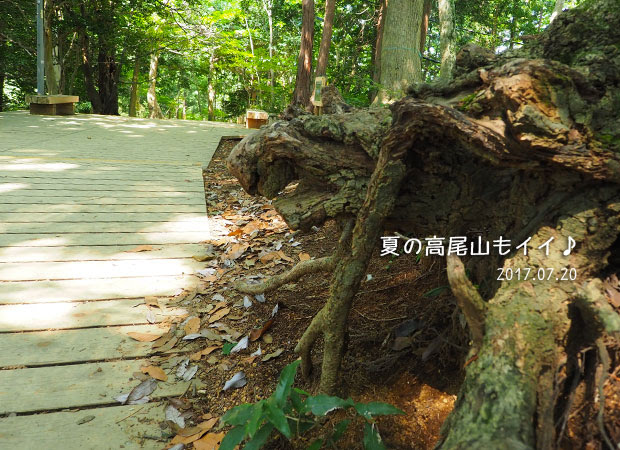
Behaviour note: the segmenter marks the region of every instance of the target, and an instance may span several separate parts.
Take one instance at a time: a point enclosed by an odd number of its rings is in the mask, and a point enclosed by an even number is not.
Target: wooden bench
[[[268,124],[269,115],[266,111],[258,110],[246,110],[246,128],[250,128],[257,129],[264,125]]]
[[[30,106],[30,114],[45,115],[71,115],[75,114],[75,105],[79,100],[79,96],[65,95],[26,95],[26,101]]]

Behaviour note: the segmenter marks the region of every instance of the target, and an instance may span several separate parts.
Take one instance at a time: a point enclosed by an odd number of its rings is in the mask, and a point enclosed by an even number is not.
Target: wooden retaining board
[[[150,246],[150,251],[134,251],[137,247],[133,245],[101,245],[61,247],[46,246],[28,247],[8,247],[0,248],[0,262],[33,262],[56,261],[100,261],[123,260],[137,260],[182,258],[200,254],[206,250],[202,244],[155,244]]]
[[[46,413],[23,416],[0,418],[0,441],[4,448],[26,450],[55,449],[61,444],[63,450],[82,450],[86,449],[107,450],[161,450],[165,445],[167,440],[163,439],[159,441],[154,438],[162,437],[157,424],[165,420],[165,404],[161,402],[155,402],[142,405],[119,406],[73,411]],[[85,423],[80,423],[86,418],[91,419]]]
[[[103,300],[90,302],[79,302],[19,304],[0,305],[0,332],[38,331],[56,329],[71,329],[103,326],[148,324],[147,315],[148,308],[144,304],[144,300]],[[187,311],[180,308],[160,310],[152,307],[152,312],[157,323],[171,317],[187,315]]]
[[[145,357],[153,353],[152,343],[136,341],[126,334],[132,332],[147,333],[155,335],[160,335],[166,332],[169,327],[156,324],[130,326],[116,326],[66,330],[60,330],[14,333],[0,333],[0,369],[12,366],[35,366],[54,365],[71,363],[101,361],[111,359]]]
[[[182,289],[193,285],[198,281],[196,277],[189,275],[172,275],[170,276],[114,278],[103,279],[24,281],[0,282],[0,304],[74,302],[126,298],[140,298],[148,295],[159,296],[170,296]],[[57,326],[50,325],[43,328],[53,328]],[[0,314],[0,324],[4,319]],[[70,328],[69,325],[62,328]]]
[[[114,282],[121,278],[152,277],[183,275],[192,275],[197,271],[204,268],[205,264],[197,261],[192,258],[178,258],[176,259],[128,260],[118,261],[90,261],[68,262],[32,262],[27,264],[19,263],[0,263],[0,282],[7,281],[58,280],[93,280],[97,282],[101,279],[114,279],[107,282]]]
[[[129,391],[141,382],[131,376],[135,372],[140,372],[140,367],[150,364],[146,360],[128,360],[124,361],[103,362],[0,371],[0,415],[13,412],[22,413],[103,405],[121,405],[114,398]],[[149,397],[153,400],[182,395],[190,383],[177,380],[173,372],[167,382],[158,382],[157,388]],[[16,386],[23,386],[17,396],[15,390]]]

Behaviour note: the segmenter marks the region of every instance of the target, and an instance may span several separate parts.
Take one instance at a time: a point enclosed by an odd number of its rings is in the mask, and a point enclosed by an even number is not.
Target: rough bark
[[[85,29],[79,27],[78,31],[80,42],[81,51],[82,67],[84,78],[84,82],[89,101],[91,102],[92,109],[95,114],[102,114],[102,105],[101,100],[95,86],[95,82],[91,67],[91,63],[89,43],[89,39]],[[85,14],[83,6],[82,7],[82,15]]]
[[[390,0],[387,4],[385,23],[383,28],[381,50],[379,91],[375,99],[375,103],[383,104],[388,103],[403,96],[407,88],[411,83],[421,81],[421,63],[419,43],[424,0]]]
[[[4,91],[5,77],[5,73],[1,71],[0,72],[0,111],[1,113],[4,109]]]
[[[440,74],[441,80],[448,81],[452,79],[456,56],[454,4],[454,0],[438,0],[439,9],[440,31],[441,63]]]
[[[129,113],[128,113],[130,117],[137,117],[138,95],[138,84],[140,64],[139,58],[137,54],[134,59],[134,64],[132,78],[131,88],[130,92],[129,109]]]
[[[426,41],[428,30],[432,3],[431,0],[424,0],[421,26],[420,39],[420,52],[424,55],[426,45]]]
[[[564,0],[556,0],[552,14],[550,18],[550,22],[553,22],[562,11],[564,6]]]
[[[455,409],[445,423],[438,447],[454,449],[479,448],[554,448],[559,438],[556,424],[564,417],[573,377],[580,378],[577,356],[584,348],[599,348],[600,360],[605,361],[601,337],[620,337],[620,315],[609,305],[600,279],[620,265],[609,265],[620,258],[620,112],[620,5],[614,0],[596,0],[588,8],[577,8],[561,14],[542,35],[522,48],[499,55],[469,47],[458,55],[454,82],[412,86],[407,97],[386,108],[359,109],[316,116],[300,114],[265,128],[239,142],[228,159],[229,168],[248,192],[276,198],[273,204],[291,227],[305,229],[331,218],[355,216],[355,226],[349,240],[344,233],[334,255],[338,263],[333,274],[329,298],[296,346],[308,374],[311,349],[319,336],[325,337],[320,388],[335,391],[348,312],[369,258],[382,230],[399,230],[419,236],[468,236],[477,230],[485,230],[485,240],[511,239],[511,250],[504,255],[491,251],[489,256],[447,260],[450,283],[473,337],[470,360]],[[498,269],[554,270],[550,279],[498,280]],[[565,268],[576,269],[576,280],[559,280]],[[298,187],[284,195],[278,193],[295,180]],[[571,237],[577,243],[569,254],[564,254]],[[548,255],[541,246],[553,237]],[[527,240],[528,253],[515,247]]]
[[[49,95],[54,95],[60,93],[59,88],[59,84],[56,69],[54,62],[53,53],[52,19],[54,14],[54,6],[52,1],[46,0],[44,7],[44,43],[45,65],[45,80],[47,87],[47,91]]]
[[[311,91],[312,61],[313,57],[312,53],[314,33],[314,0],[302,0],[302,18],[301,41],[299,54],[297,64],[297,70],[294,93],[293,94],[292,104],[304,108],[308,106],[310,101]]]
[[[373,56],[374,54],[373,64],[374,68],[373,73],[373,82],[377,85],[380,81],[381,55],[383,37],[383,33],[385,22],[385,18],[387,10],[387,0],[380,0],[379,2],[377,23],[376,27],[377,33]]]
[[[322,34],[319,51],[315,76],[317,77],[326,75],[326,71],[327,67],[331,42],[335,12],[336,0],[326,0],[325,5],[325,11]]]
[[[164,117],[157,101],[156,92],[156,86],[158,63],[158,51],[153,51],[150,56],[149,75],[149,86],[147,94],[147,100],[149,111],[149,118],[153,118],[160,119],[164,118]]]

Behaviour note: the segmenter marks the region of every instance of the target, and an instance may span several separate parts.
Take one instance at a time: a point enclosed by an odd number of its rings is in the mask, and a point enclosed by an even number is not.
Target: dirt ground
[[[225,159],[237,140],[223,140],[204,174],[206,199],[210,217],[225,221],[230,232],[227,237],[205,242],[207,250],[206,267],[210,268],[199,288],[180,295],[204,324],[209,313],[225,312],[213,326],[237,339],[265,326],[271,318],[274,306],[279,305],[272,324],[247,350],[225,356],[220,348],[199,358],[199,377],[205,385],[182,405],[193,423],[220,416],[233,406],[266,398],[273,392],[282,368],[297,358],[292,350],[308,324],[327,298],[330,279],[329,273],[313,274],[266,294],[264,304],[248,294],[252,307],[243,307],[244,295],[232,287],[233,282],[253,276],[268,276],[285,271],[301,260],[330,255],[340,235],[334,222],[306,233],[291,232],[266,199],[250,197],[227,172]],[[347,350],[343,365],[343,385],[341,395],[359,401],[384,401],[402,409],[406,415],[381,417],[377,422],[386,447],[396,449],[431,449],[437,441],[441,425],[454,406],[466,363],[467,344],[464,322],[451,296],[442,259],[404,255],[397,257],[380,257],[378,249],[370,264],[367,278],[356,297],[349,323]],[[599,403],[591,401],[596,395],[582,385],[572,407],[562,448],[603,448],[595,419]],[[607,428],[613,439],[620,439],[620,381],[617,368],[605,383]],[[322,426],[291,442],[283,438],[273,439],[266,448],[276,449],[305,448],[314,439],[327,433],[345,412],[335,412]],[[338,448],[361,449],[362,422],[357,420],[339,442]],[[224,383],[239,371],[246,373],[247,386],[222,392]],[[310,392],[316,391],[317,376],[305,381],[299,373],[294,385]],[[618,353],[611,352],[612,367],[619,367]],[[193,350],[223,343],[203,342]],[[265,362],[264,356],[277,351],[282,353]],[[313,356],[316,365],[320,366],[320,348]],[[212,306],[221,296],[225,299],[215,311]],[[260,347],[262,356],[249,356]]]

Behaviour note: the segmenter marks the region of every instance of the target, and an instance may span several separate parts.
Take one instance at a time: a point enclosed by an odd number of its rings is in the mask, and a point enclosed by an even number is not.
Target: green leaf
[[[288,365],[282,370],[274,395],[273,395],[276,403],[279,407],[283,407],[289,395],[296,373],[298,367],[301,361],[298,360]]]
[[[370,419],[375,416],[386,415],[400,415],[405,414],[403,411],[389,404],[381,402],[372,402],[368,403],[356,403],[354,406],[355,410],[362,416],[367,419]]]
[[[245,428],[247,433],[250,437],[254,437],[255,434],[266,418],[265,409],[264,407],[266,402],[265,400],[261,400],[254,405],[254,409],[252,415],[249,417]]]
[[[268,439],[272,432],[274,428],[273,424],[268,423],[261,427],[252,439],[246,443],[246,445],[242,448],[245,450],[259,450]]]
[[[294,387],[293,390],[297,393],[301,395],[304,395],[308,397],[312,395],[308,392],[302,389]]]
[[[308,450],[320,450],[323,444],[323,441],[320,439],[316,439],[318,440],[313,441],[307,449]]]
[[[367,422],[364,427],[363,444],[365,450],[385,450],[381,437],[375,425]]]
[[[305,408],[305,403],[304,401],[299,394],[296,389],[292,389],[290,393],[290,397],[293,408],[300,414],[304,414],[306,412],[307,408]]]
[[[323,416],[336,409],[351,407],[354,403],[350,398],[345,400],[340,398],[321,394],[322,395],[313,396],[306,399],[306,408],[310,410],[314,415]]]
[[[223,355],[229,355],[231,350],[237,344],[235,343],[228,342],[223,345],[222,350]]]
[[[282,409],[280,408],[271,401],[266,403],[267,408],[267,416],[269,421],[288,439],[292,439],[292,433],[287,419]]]
[[[238,426],[231,429],[226,435],[222,441],[219,448],[221,450],[232,450],[243,440],[246,435],[245,427],[241,426]]]
[[[435,297],[442,293],[445,290],[449,288],[449,286],[441,286],[436,288],[435,288],[428,291],[424,294],[423,293],[423,297]]]
[[[246,423],[252,415],[255,405],[251,404],[242,404],[231,409],[226,412],[220,419],[222,423],[230,425],[242,425]]]
[[[334,428],[333,434],[329,437],[328,441],[328,445],[335,446],[335,444],[346,430],[351,421],[347,419],[348,420],[343,420],[338,423]]]

